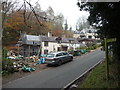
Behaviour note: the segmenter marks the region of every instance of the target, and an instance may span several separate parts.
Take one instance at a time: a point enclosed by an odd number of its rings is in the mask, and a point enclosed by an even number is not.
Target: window
[[[48,46],[48,42],[44,42],[44,46]]]
[[[49,54],[46,56],[50,58],[54,57],[54,54]]]
[[[64,52],[63,51],[63,55],[68,55],[68,53]]]
[[[92,33],[92,31],[90,30],[88,30],[88,33]]]
[[[60,53],[55,56],[57,57],[62,56],[62,53]]]
[[[46,50],[48,49],[44,50],[44,54],[48,54],[48,50]]]
[[[35,51],[33,48],[33,53]]]
[[[74,40],[71,40],[68,42],[73,43],[74,43]]]
[[[61,47],[58,47],[58,51],[61,51]]]
[[[92,39],[92,36],[88,36],[89,39]]]

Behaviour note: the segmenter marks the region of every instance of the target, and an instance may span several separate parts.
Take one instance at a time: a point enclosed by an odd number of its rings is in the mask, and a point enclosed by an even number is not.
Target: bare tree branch
[[[34,14],[40,26],[45,26],[39,21],[38,16],[35,11],[31,4],[29,2],[25,0],[28,5],[29,5],[32,10],[32,11]]]
[[[23,4],[17,11],[18,12],[23,8]]]

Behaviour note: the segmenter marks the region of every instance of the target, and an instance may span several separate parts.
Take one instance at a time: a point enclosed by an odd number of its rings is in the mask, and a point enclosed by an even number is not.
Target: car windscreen
[[[54,54],[48,54],[47,57],[49,58],[53,58],[54,56]]]

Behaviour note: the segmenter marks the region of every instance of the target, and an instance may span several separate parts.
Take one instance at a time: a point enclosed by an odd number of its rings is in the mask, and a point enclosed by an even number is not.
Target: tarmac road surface
[[[105,55],[103,51],[99,51],[101,50],[99,49],[94,52],[92,52],[88,54],[75,58],[73,61],[69,62],[57,67],[51,67],[40,72],[37,72],[30,75],[16,80],[12,82],[6,83],[8,84],[3,85],[3,88],[62,88],[64,87],[69,83],[75,79],[91,67],[104,58]]]

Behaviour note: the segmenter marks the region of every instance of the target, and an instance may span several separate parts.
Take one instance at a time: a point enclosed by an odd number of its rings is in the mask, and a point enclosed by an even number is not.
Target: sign
[[[108,43],[110,42],[114,42],[118,39],[114,38],[111,38],[111,39],[104,38],[105,46],[106,58],[106,78],[108,81],[109,77],[109,64],[108,66],[109,62],[108,49]]]
[[[107,39],[107,42],[114,42],[118,39],[114,38],[110,38],[112,39]]]

